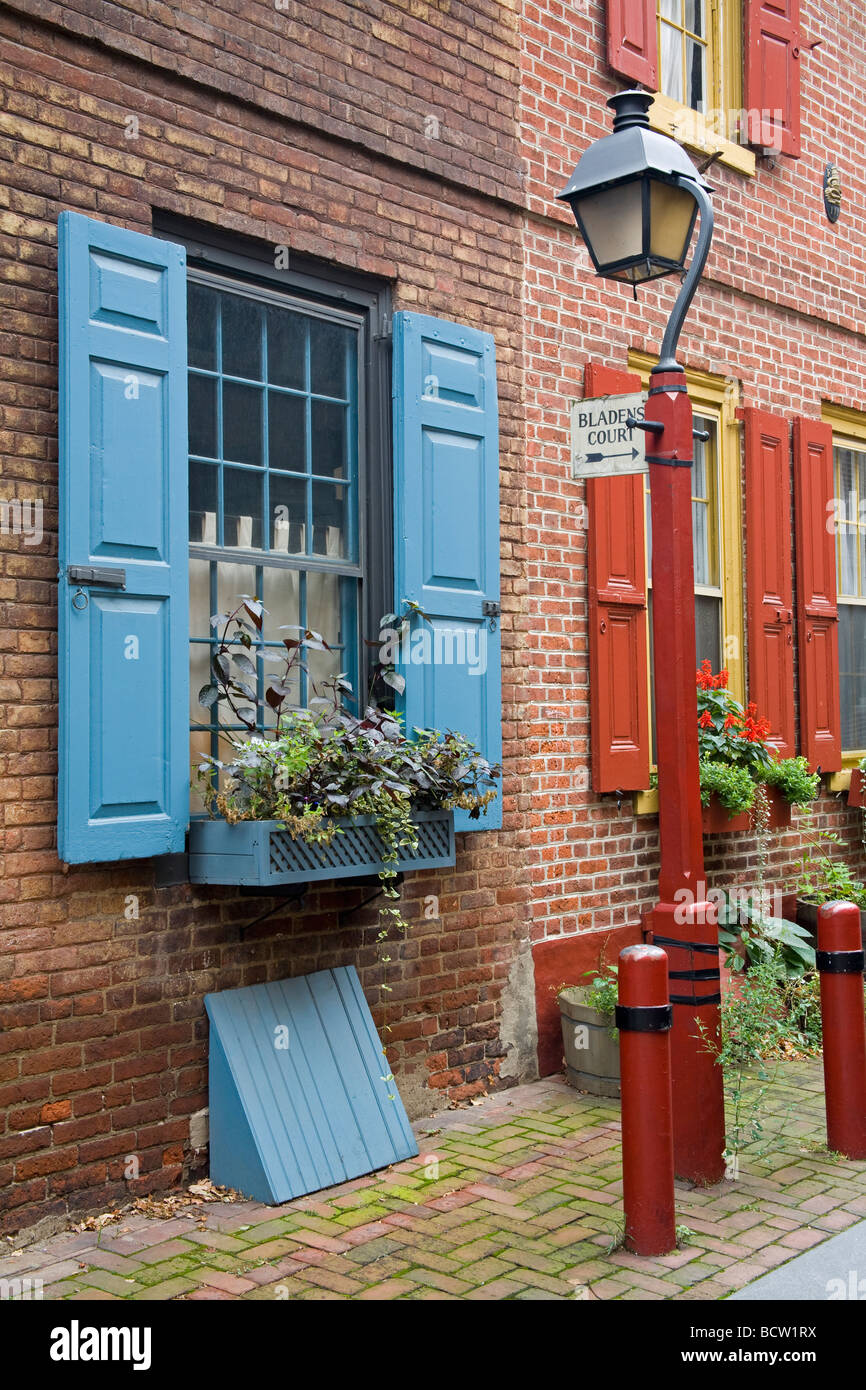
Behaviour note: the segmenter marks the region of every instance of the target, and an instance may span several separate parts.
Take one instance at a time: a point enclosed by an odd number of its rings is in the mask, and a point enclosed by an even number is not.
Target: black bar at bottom
[[[615,1009],[615,1021],[617,1028],[623,1031],[646,1032],[658,1032],[667,1031],[672,1027],[673,1015],[671,1004],[652,1006],[626,1006],[618,1004]]]
[[[845,974],[854,974],[863,973],[866,962],[866,954],[862,949],[851,951],[816,951],[816,966],[818,971],[822,973]]]

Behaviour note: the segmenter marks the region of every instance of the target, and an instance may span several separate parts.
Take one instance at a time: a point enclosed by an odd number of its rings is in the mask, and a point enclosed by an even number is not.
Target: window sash
[[[721,49],[718,7],[707,0],[656,0],[659,64],[659,90],[673,101],[703,113],[720,100],[721,78],[719,58]]]
[[[835,526],[837,572],[837,599],[839,615],[839,679],[841,739],[843,755],[860,755],[866,748],[866,450],[861,442],[834,438],[834,492],[837,503]]]
[[[190,378],[214,381],[217,398],[217,445],[214,456],[191,452],[189,462],[217,470],[216,513],[212,536],[199,527],[200,539],[190,541],[191,589],[200,591],[206,575],[207,614],[197,616],[199,630],[211,614],[236,608],[242,593],[257,594],[269,609],[268,590],[281,574],[287,587],[276,607],[286,600],[293,611],[274,614],[277,619],[316,629],[319,625],[314,606],[333,600],[339,635],[323,634],[333,650],[326,654],[303,651],[302,656],[311,673],[298,672],[297,706],[307,705],[318,666],[328,665],[327,675],[345,672],[361,699],[360,600],[366,555],[365,516],[365,412],[368,358],[365,315],[249,283],[230,275],[196,269],[190,269],[188,281],[226,295],[244,297],[262,305],[258,377],[223,372],[222,333],[218,322],[215,332],[216,360],[214,367],[190,366]],[[338,324],[354,332],[354,364],[347,350],[346,389],[341,397],[312,390],[309,327],[305,335],[304,389],[268,382],[267,337],[267,306],[297,313],[308,321]],[[204,660],[196,653],[213,652],[223,633],[210,629],[190,632],[190,658],[194,673],[191,691],[191,748],[194,758],[207,751],[217,757],[226,754],[217,725],[243,733],[245,726],[232,720],[231,711],[215,705],[210,712],[196,702],[200,687],[209,682],[209,654]],[[261,439],[258,463],[225,459],[222,385],[229,381],[259,392]],[[304,472],[271,467],[267,432],[270,394],[302,400],[305,409]],[[251,545],[255,530],[237,546],[218,543],[225,540],[225,470],[261,479],[260,546]],[[314,473],[313,409],[316,402],[339,403],[345,408],[346,460],[345,477]],[[283,479],[297,480],[305,489],[303,551],[273,549],[272,482]],[[314,544],[314,489],[317,483],[344,493],[345,556],[310,553]],[[259,655],[285,653],[282,635],[265,621],[264,632],[256,635],[252,656],[257,674],[248,681],[262,701],[269,674],[280,673],[281,664],[261,661]],[[256,710],[260,729],[274,728],[274,714],[267,706]],[[225,581],[232,569],[238,595],[225,593]]]

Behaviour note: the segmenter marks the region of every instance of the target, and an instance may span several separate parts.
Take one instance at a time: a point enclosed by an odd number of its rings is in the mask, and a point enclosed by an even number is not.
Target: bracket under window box
[[[384,847],[376,829],[375,817],[339,818],[336,822],[343,832],[334,836],[330,845],[316,845],[292,837],[281,821],[240,821],[232,825],[221,819],[191,821],[189,851],[190,882],[199,883],[266,887],[283,884],[375,876],[384,866]],[[416,853],[404,849],[393,868],[398,872],[446,867],[455,864],[454,811],[440,810],[414,812],[412,819],[419,840]]]

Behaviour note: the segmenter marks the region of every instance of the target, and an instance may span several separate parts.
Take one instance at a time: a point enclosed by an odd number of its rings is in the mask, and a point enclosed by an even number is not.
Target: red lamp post
[[[653,633],[660,845],[659,900],[648,917],[654,942],[667,952],[674,1022],[671,1037],[675,1161],[676,1175],[705,1186],[724,1177],[725,1124],[722,1075],[710,1046],[718,1036],[720,995],[717,918],[713,906],[706,902],[699,779],[695,681],[696,659],[692,517],[693,424],[685,374],[675,357],[679,335],[707,259],[714,219],[707,188],[690,159],[676,142],[648,127],[652,94],[631,90],[613,96],[614,132],[586,150],[560,198],[570,203],[598,274],[634,285],[683,271],[698,211],[701,225],[696,249],[666,329],[658,366],[653,370],[644,420],[630,423],[646,430],[652,517]]]

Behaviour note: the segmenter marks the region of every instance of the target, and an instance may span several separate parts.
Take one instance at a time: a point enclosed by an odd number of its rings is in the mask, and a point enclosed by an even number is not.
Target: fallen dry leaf
[[[70,1228],[77,1232],[100,1230],[105,1226],[119,1222],[127,1215],[133,1212],[155,1219],[168,1219],[176,1215],[187,1215],[194,1220],[197,1214],[187,1209],[200,1206],[204,1203],[230,1203],[243,1200],[241,1195],[233,1190],[216,1186],[208,1179],[201,1179],[180,1192],[139,1197],[127,1204],[100,1214],[88,1216]],[[198,1219],[205,1220],[204,1213]]]

